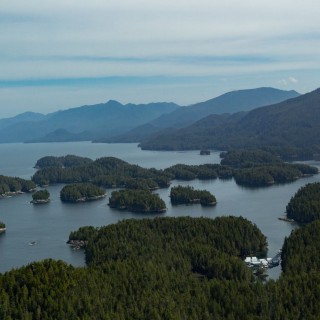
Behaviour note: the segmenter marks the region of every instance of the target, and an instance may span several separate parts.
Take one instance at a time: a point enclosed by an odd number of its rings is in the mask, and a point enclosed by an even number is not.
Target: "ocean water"
[[[48,188],[51,195],[51,200],[49,204],[37,206],[30,204],[32,194],[24,194],[0,200],[0,220],[6,223],[7,231],[0,236],[0,272],[6,272],[13,268],[17,268],[32,262],[48,258],[60,259],[75,266],[85,266],[83,250],[74,251],[66,243],[70,232],[82,226],[92,225],[97,227],[114,223],[123,219],[152,217],[156,215],[136,214],[128,212],[120,212],[108,207],[108,197],[98,201],[78,204],[65,204],[60,201],[59,194],[63,185],[53,185]],[[198,217],[203,216],[213,218],[224,215],[243,216],[256,224],[267,237],[269,245],[269,256],[273,256],[282,246],[284,237],[288,236],[297,225],[277,220],[284,213],[286,204],[299,188],[307,183],[319,181],[319,174],[315,176],[301,179],[289,184],[261,188],[251,189],[238,186],[233,180],[185,181],[173,181],[171,185],[190,185],[197,189],[205,189],[213,193],[216,197],[218,202],[215,207],[203,207],[199,205],[187,206],[172,206],[169,200],[170,188],[156,191],[166,203],[168,211],[160,216],[189,216]],[[30,178],[35,172],[34,165],[39,158],[48,155],[60,156],[70,154],[88,157],[94,159],[105,156],[113,156],[143,167],[163,169],[178,163],[192,164],[213,163],[220,163],[219,152],[213,152],[208,156],[200,156],[198,151],[175,152],[141,151],[136,144],[93,144],[89,142],[78,142],[75,143],[7,144],[0,144],[0,174],[25,178]],[[269,276],[276,279],[280,273],[280,267],[269,270]],[[313,165],[320,166],[317,161]],[[106,191],[110,195],[112,190]]]

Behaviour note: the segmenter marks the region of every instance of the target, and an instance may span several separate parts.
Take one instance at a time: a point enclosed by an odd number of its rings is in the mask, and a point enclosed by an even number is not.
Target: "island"
[[[78,184],[73,184],[64,186],[60,192],[60,195],[61,201],[73,203],[90,201],[102,199],[102,198],[106,197],[106,191],[102,188],[96,186],[90,183],[80,183]]]
[[[32,199],[31,203],[36,204],[45,204],[49,202],[50,200],[50,193],[49,193],[46,189],[37,191],[32,195]]]
[[[11,177],[0,175],[0,197],[4,197],[14,195],[20,194],[26,192],[32,192],[35,190],[36,186],[34,182],[30,180],[26,180],[21,178],[15,177]]]
[[[170,184],[170,177],[162,170],[152,169],[146,169],[139,166],[130,164],[120,159],[112,157],[105,157],[89,162],[85,159],[82,166],[72,166],[64,167],[58,166],[44,167],[36,172],[31,179],[38,185],[57,183],[77,183],[81,182],[86,183],[91,183],[97,186],[107,188],[122,188],[133,187],[132,179],[139,179],[139,186],[144,185],[152,189],[168,187]],[[55,157],[50,157],[51,161],[55,161]],[[79,158],[76,162],[81,162]]]
[[[160,198],[158,194],[155,194],[148,190],[140,189],[124,189],[126,190],[113,191],[109,200],[109,207],[114,208],[121,210],[125,210],[133,212],[144,213],[162,213],[166,211],[166,206],[164,201]]]
[[[37,171],[32,178],[34,183],[40,185],[48,185],[52,183],[91,183],[97,186],[107,188],[119,188],[142,189],[154,190],[160,188],[165,188],[169,187],[172,180],[191,180],[198,179],[203,180],[218,179],[229,179],[234,178],[237,184],[249,187],[266,187],[271,185],[292,182],[300,178],[318,173],[318,169],[309,165],[297,163],[286,163],[277,156],[266,150],[238,150],[221,153],[222,160],[220,164],[209,164],[193,165],[177,164],[163,170],[152,168],[143,168],[137,165],[130,164],[120,159],[109,157],[100,158],[94,161],[89,162],[85,159],[82,166],[75,166],[63,167],[59,166],[45,167]],[[54,157],[50,157],[51,161],[55,162]],[[82,163],[80,158],[76,163]]]
[[[6,227],[5,223],[4,223],[0,221],[0,234],[6,231]]]
[[[205,190],[195,190],[193,187],[189,186],[183,186],[179,185],[171,188],[170,195],[171,203],[175,205],[182,204],[194,204],[199,203],[204,206],[212,206],[216,205],[217,202],[215,196],[210,193],[209,191]]]
[[[290,200],[286,207],[286,213],[288,218],[300,223],[309,223],[315,220],[320,219],[320,182],[312,183],[307,184],[299,189],[296,193]]]

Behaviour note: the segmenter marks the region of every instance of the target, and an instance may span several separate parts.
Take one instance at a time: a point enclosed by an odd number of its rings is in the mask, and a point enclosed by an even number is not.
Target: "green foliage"
[[[2,228],[6,228],[6,227],[5,223],[4,223],[0,221],[0,230]]]
[[[105,190],[94,185],[89,183],[83,183],[79,184],[75,184],[69,185],[64,186],[60,192],[60,197],[62,201],[67,202],[74,202],[87,201],[100,199],[105,196],[106,193]]]
[[[172,188],[171,187],[170,196],[172,204],[184,204],[201,203],[201,205],[212,205],[216,204],[216,199],[214,195],[213,195],[209,192],[205,190],[194,190],[194,188],[189,186],[184,187],[180,185]]]
[[[231,115],[210,115],[186,127],[155,135],[140,144],[142,149],[163,150],[197,150],[206,149],[225,150],[263,148],[275,151],[279,151],[278,155],[286,156],[286,159],[295,160],[302,159],[300,160],[312,159],[316,156],[319,156],[319,144],[320,126],[318,125],[320,120],[320,111],[319,107],[320,97],[320,89],[314,91],[299,97],[282,102],[278,104],[255,109],[246,113],[239,113]]]
[[[252,186],[250,187],[267,186],[276,183],[286,183],[294,181],[303,176],[307,172],[318,172],[317,168],[300,166],[300,165],[283,163],[276,165],[267,165],[257,166],[250,168],[246,168],[238,169],[234,171],[234,179],[239,185]]]
[[[29,192],[33,190],[36,186],[32,181],[23,179],[16,177],[11,177],[0,175],[0,195],[7,194],[5,193],[12,192],[18,192],[20,191],[25,192]]]
[[[279,164],[283,162],[278,157],[274,155],[269,152],[257,149],[255,150],[235,150],[220,154],[221,158],[222,156],[221,164],[224,165],[230,166],[234,168],[245,168],[259,166],[269,164]]]
[[[59,168],[66,167],[74,167],[83,166],[91,163],[92,161],[91,159],[83,157],[81,157],[73,155],[67,155],[65,156],[58,157],[52,156],[46,156],[38,160],[35,166],[36,168],[40,168],[40,169],[48,167],[61,167]]]
[[[139,179],[140,183],[147,183],[152,189],[160,187],[161,188],[169,186],[170,179],[168,177],[162,170],[150,169],[145,169],[136,165],[132,165],[122,160],[112,157],[104,157],[83,165],[74,167],[46,167],[36,172],[32,178],[35,183],[40,184],[44,182],[51,183],[68,183],[91,182],[96,185],[103,187],[124,187],[131,184],[133,179]]]
[[[304,175],[314,174],[318,173],[318,169],[304,164],[291,164],[285,163],[268,151],[256,150],[250,151],[234,151],[221,154],[223,157],[221,164],[211,164],[193,165],[177,164],[164,170],[150,169],[142,168],[136,165],[132,165],[119,159],[111,157],[100,158],[84,166],[63,168],[61,167],[47,167],[36,172],[32,179],[36,183],[41,185],[51,183],[69,183],[90,182],[98,186],[112,188],[116,187],[123,188],[152,190],[169,186],[172,179],[185,180],[190,180],[197,179],[204,180],[220,178],[227,179],[234,177],[238,184],[254,187],[265,186],[275,183],[284,183],[291,182]]]
[[[318,271],[320,270],[320,257],[319,253],[320,249],[320,220],[317,220],[301,228],[294,230],[290,236],[290,237],[285,239],[283,247],[282,258],[282,264],[283,272],[292,274],[305,272]]]
[[[287,217],[296,221],[304,223],[313,221],[320,218],[320,183],[311,183],[300,188],[294,196],[290,200],[286,208]]]
[[[209,319],[254,319],[259,320],[306,319],[317,320],[320,316],[319,298],[320,294],[320,257],[320,221],[316,221],[302,228],[295,230],[285,241],[282,252],[282,262],[283,272],[278,281],[269,281],[264,285],[254,280],[251,272],[239,258],[265,250],[266,246],[266,239],[255,225],[243,218],[229,217],[221,217],[214,219],[182,217],[178,218],[161,218],[124,221],[98,229],[93,227],[84,227],[70,234],[70,239],[88,241],[86,256],[88,268],[74,268],[61,261],[45,260],[0,275],[0,319],[150,319]]]
[[[177,164],[175,165],[170,167],[164,170],[164,172],[168,174],[172,179],[183,180],[192,180],[197,178],[201,180],[215,179],[218,178],[220,171],[223,167],[217,164],[213,164],[193,165]]]
[[[69,240],[80,240],[87,241],[90,239],[92,239],[97,235],[98,229],[91,226],[84,226],[86,227],[81,227],[76,231],[71,232],[69,236]]]
[[[148,190],[138,189],[129,189],[127,190],[113,191],[109,200],[109,207],[114,208],[135,212],[150,213],[154,213],[165,212],[166,208],[164,201],[156,194],[154,194]]]
[[[33,201],[47,201],[49,199],[50,195],[50,194],[45,188],[44,190],[40,190],[34,193],[32,196]]]

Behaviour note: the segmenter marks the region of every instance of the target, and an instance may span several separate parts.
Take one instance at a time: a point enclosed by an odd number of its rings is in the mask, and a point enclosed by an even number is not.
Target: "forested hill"
[[[143,135],[148,137],[152,134],[158,133],[165,129],[172,128],[180,128],[185,127],[211,114],[230,114],[242,111],[248,111],[260,107],[280,102],[299,96],[299,94],[295,91],[285,91],[273,88],[266,87],[251,89],[239,90],[226,93],[210,100],[194,104],[190,106],[177,109],[170,113],[164,114],[148,123],[138,127],[123,135],[108,140],[112,142],[142,142]]]
[[[159,135],[153,139],[141,143],[142,149],[165,149],[169,150],[200,149],[218,149],[222,150],[243,148],[262,147],[281,147],[310,148],[317,151],[320,146],[319,136],[320,134],[320,88],[314,91],[280,103],[255,109],[243,115],[237,114],[230,116],[226,121],[225,117],[212,115],[205,118],[188,127],[176,131],[170,134]]]
[[[55,112],[51,114],[34,117],[26,117],[18,116],[14,118],[4,119],[0,123],[0,142],[23,142],[66,141],[93,140],[101,136],[105,137],[111,135],[120,134],[142,124],[152,120],[165,113],[171,112],[180,107],[173,103],[158,103],[142,104],[138,105],[132,104],[123,105],[119,102],[110,100],[108,102],[95,105],[85,106]],[[66,140],[60,133],[65,134]]]

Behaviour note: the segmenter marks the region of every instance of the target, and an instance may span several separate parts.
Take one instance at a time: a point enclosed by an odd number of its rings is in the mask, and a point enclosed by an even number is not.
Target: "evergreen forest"
[[[109,207],[133,212],[146,213],[162,213],[166,211],[166,207],[165,202],[158,196],[160,195],[155,194],[148,190],[140,189],[125,189],[127,190],[113,191],[109,200]]]
[[[282,253],[282,264],[283,272],[278,281],[263,283],[255,277],[242,261],[243,257],[250,254],[264,256],[267,248],[266,239],[258,228],[246,219],[228,216],[214,219],[181,217],[177,218],[161,218],[123,221],[116,224],[100,228],[84,227],[70,234],[70,239],[87,240],[85,251],[87,268],[75,268],[61,261],[47,260],[32,263],[24,267],[10,271],[0,275],[0,319],[180,319],[282,319],[320,319],[319,293],[319,266],[320,221],[315,221],[306,226],[296,230],[285,240]]]
[[[311,183],[307,184],[299,189],[295,195],[291,198],[286,208],[287,217],[301,223],[307,223],[311,222],[320,218],[320,183],[318,182],[316,183]]]
[[[206,206],[215,205],[217,202],[215,196],[208,191],[206,190],[196,190],[192,187],[188,186],[184,187],[184,186],[179,185],[170,189],[170,195],[171,203],[174,204],[188,204],[199,203],[202,205]]]

